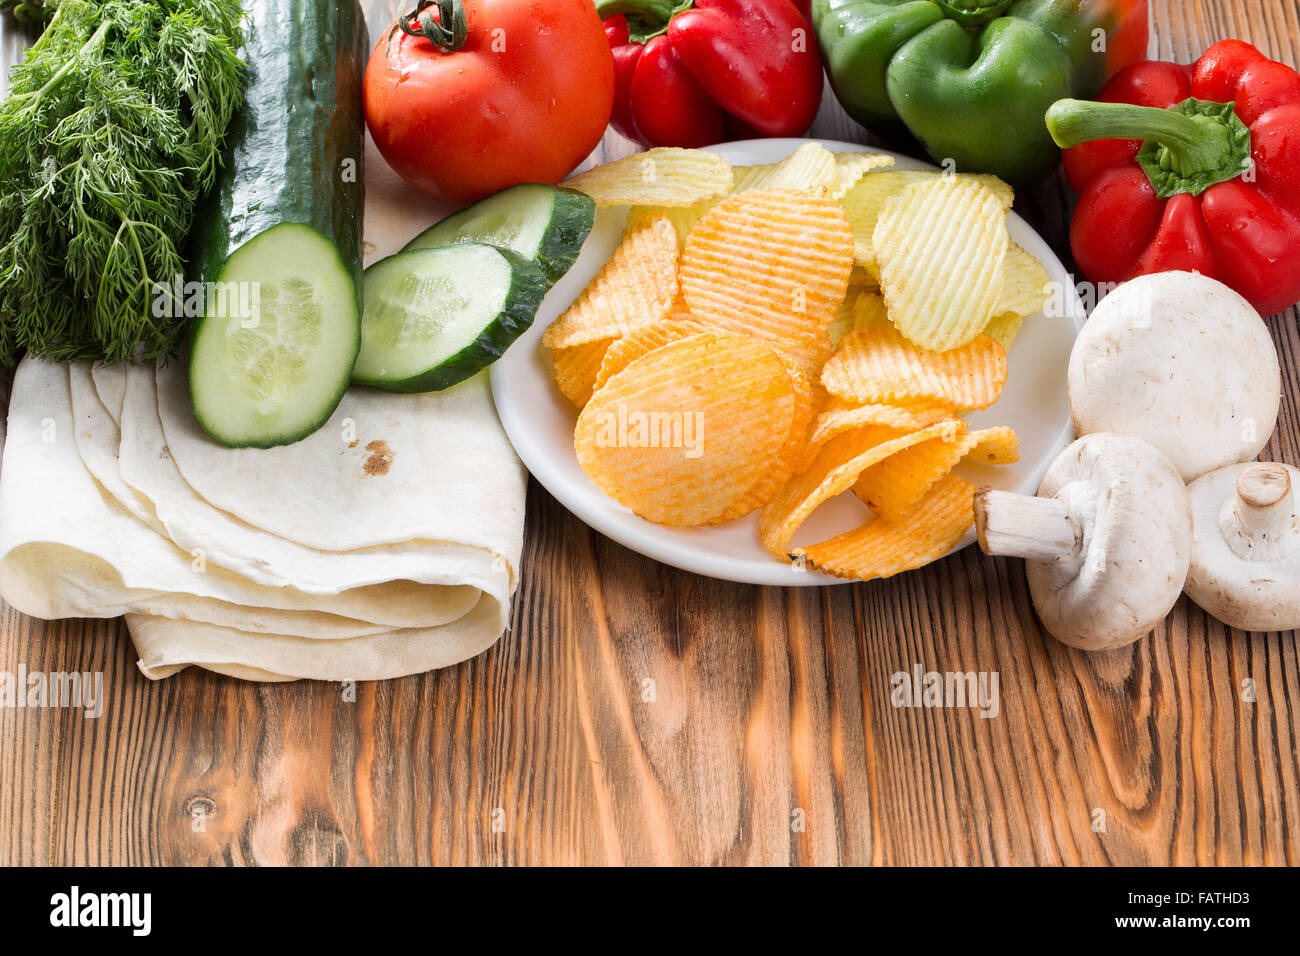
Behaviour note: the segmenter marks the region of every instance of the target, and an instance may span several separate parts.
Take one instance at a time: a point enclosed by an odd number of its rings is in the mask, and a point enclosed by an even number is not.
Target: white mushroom
[[[1087,650],[1103,650],[1127,645],[1148,633],[1167,615],[1182,591],[1188,568],[1192,533],[1190,505],[1185,485],[1165,454],[1140,439],[1112,433],[1093,433],[1073,443],[1050,466],[1036,498],[982,488],[974,502],[980,546],[988,554],[1024,557],[1032,599],[1045,628],[1063,643]]]
[[[1250,631],[1273,631],[1300,628],[1300,525],[1294,488],[1300,481],[1300,469],[1278,463],[1252,463],[1230,466],[1201,477],[1189,487],[1194,521],[1192,557],[1186,588],[1189,597],[1210,614],[1232,627]]]
[[[1068,370],[1069,395],[1076,433],[1117,432],[1143,438],[1166,454],[1187,482],[1224,465],[1255,459],[1274,430],[1280,402],[1281,380],[1277,354],[1266,325],[1250,304],[1230,287],[1197,273],[1167,272],[1140,277],[1120,286],[1098,305],[1075,342]]]

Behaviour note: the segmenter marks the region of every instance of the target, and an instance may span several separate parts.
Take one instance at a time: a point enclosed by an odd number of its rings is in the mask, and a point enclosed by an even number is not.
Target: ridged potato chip
[[[795,550],[792,555],[819,570],[839,577],[862,580],[885,578],[924,566],[942,557],[958,545],[974,523],[973,501],[976,487],[956,475],[947,475],[922,499],[896,521],[877,518],[856,529],[819,544]]]
[[[860,320],[863,324],[878,317],[887,318],[887,312],[874,280],[865,270],[855,266],[851,272],[848,288],[828,331],[832,346],[838,345],[839,341],[846,335],[857,328]],[[858,301],[865,295],[873,296],[879,303]]]
[[[979,336],[963,348],[942,352],[932,352],[910,344],[891,324],[874,322],[845,336],[821,371],[821,382],[829,393],[858,404],[891,404],[923,402],[944,403],[964,411],[985,408],[995,403],[1005,386],[1008,370],[1005,350],[988,336]]]
[[[936,351],[952,350],[971,342],[986,326],[1004,290],[1006,275],[1003,266],[1010,242],[1005,223],[1006,211],[992,192],[980,183],[959,177],[937,177],[933,181],[910,186],[889,200],[881,212],[872,237],[881,287],[893,323],[911,342]]]
[[[838,173],[835,155],[817,143],[805,143],[779,163],[766,165],[733,167],[732,195],[750,190],[763,189],[784,189],[804,191],[823,196],[831,195],[838,183]]]
[[[877,268],[874,244],[874,231],[885,204],[904,189],[914,185],[928,183],[943,179],[973,181],[985,186],[994,193],[1005,212],[1010,210],[1015,196],[1011,187],[998,178],[989,174],[967,174],[949,175],[933,171],[917,170],[889,170],[882,172],[874,172],[862,177],[841,198],[855,240],[855,262],[873,271]]]
[[[965,432],[952,437],[931,439],[893,455],[863,472],[853,487],[855,495],[882,519],[902,520],[910,509],[927,494],[932,487],[968,456],[987,464],[1011,464],[1018,460],[1018,438],[1010,428],[996,427],[990,429]]]
[[[658,147],[592,169],[574,176],[562,183],[563,187],[578,190],[590,196],[598,206],[640,206],[686,207],[727,194],[732,185],[733,177],[730,165],[718,155],[704,151],[671,147]]]
[[[806,461],[808,431],[816,401],[811,381],[791,359],[784,359],[787,373],[791,378],[795,399],[788,440],[770,466],[750,489],[720,517],[718,521],[730,521],[747,515],[769,503]]]
[[[895,159],[887,154],[867,152],[846,152],[834,154],[836,166],[836,181],[831,193],[832,198],[841,198],[861,180],[864,175],[875,170],[891,168],[895,163]]]
[[[562,393],[580,410],[591,397],[608,348],[616,339],[606,338],[555,350],[552,357],[555,370],[556,383]]]
[[[940,403],[920,403],[901,405],[878,404],[858,405],[832,396],[823,405],[808,439],[808,445],[815,450],[837,435],[857,429],[872,426],[882,426],[904,432],[916,431],[944,421],[956,422],[957,414],[953,406]]]
[[[664,216],[649,216],[633,226],[609,260],[579,297],[544,333],[543,344],[554,350],[626,334],[639,326],[658,321],[666,316],[678,298],[678,266],[679,250],[676,231]]]
[[[625,368],[635,360],[664,345],[701,332],[707,331],[707,327],[684,317],[667,319],[641,327],[617,339],[603,355],[603,360],[593,380],[593,390],[598,389],[613,375]]]
[[[784,190],[752,190],[722,201],[698,222],[682,253],[681,286],[686,303],[695,321],[759,337],[785,352],[811,374],[823,363],[830,352],[829,328],[846,293],[852,264],[852,239],[843,213],[836,201]]]
[[[629,209],[625,231],[633,228],[643,220],[655,216],[664,216],[671,222],[678,235],[679,245],[684,245],[696,222],[710,209],[716,204],[712,199],[691,206],[676,207],[636,206]]]
[[[792,478],[780,492],[762,511],[759,524],[760,537],[765,547],[777,558],[786,560],[789,543],[800,526],[822,503],[852,487],[863,471],[893,454],[919,443],[955,430],[964,430],[966,424],[959,419],[943,422],[915,432],[907,433],[884,427],[867,427],[840,434],[824,443],[807,469]]]
[[[575,447],[582,470],[602,491],[647,520],[670,526],[696,526],[715,521],[754,486],[789,441],[796,389],[779,354],[756,339],[714,329],[666,344],[634,361],[605,382],[580,413],[575,430]]]
[[[1022,328],[1025,317],[1011,313],[997,316],[990,321],[984,330],[984,334],[996,341],[1003,347],[1004,351],[1009,351],[1012,344],[1018,336]]]
[[[994,316],[1013,315],[1022,318],[1041,311],[1052,296],[1052,281],[1050,275],[1037,259],[1017,244],[1011,243],[1004,262],[1005,282],[1002,293],[993,311]]]

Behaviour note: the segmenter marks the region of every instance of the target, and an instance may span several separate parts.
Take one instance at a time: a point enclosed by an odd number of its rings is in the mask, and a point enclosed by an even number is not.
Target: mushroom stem
[[[1277,463],[1258,463],[1244,469],[1236,480],[1236,494],[1224,510],[1221,528],[1226,542],[1235,555],[1245,560],[1273,560],[1300,546],[1300,531],[1297,527],[1295,506],[1289,472],[1285,466]],[[1288,536],[1294,536],[1296,540],[1287,543]]]
[[[979,545],[984,552],[991,555],[1018,557],[1031,561],[1046,562],[1074,553],[1079,545],[1080,531],[1071,517],[1066,503],[1056,498],[1035,497],[983,488],[975,496],[974,506]]]

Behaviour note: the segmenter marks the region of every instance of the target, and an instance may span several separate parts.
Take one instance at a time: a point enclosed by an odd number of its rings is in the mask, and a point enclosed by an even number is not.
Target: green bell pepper
[[[993,173],[1014,184],[1029,184],[1052,174],[1060,155],[1043,121],[1048,108],[1059,98],[1092,98],[1116,70],[1145,58],[1148,39],[1147,0],[812,0],[813,22],[832,88],[843,107],[856,121],[889,138],[904,126],[937,162],[953,161],[957,169]]]

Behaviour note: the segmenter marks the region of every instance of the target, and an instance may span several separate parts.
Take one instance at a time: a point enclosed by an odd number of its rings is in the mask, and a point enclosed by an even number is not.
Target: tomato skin
[[[464,204],[520,182],[558,182],[592,152],[606,129],[614,102],[614,64],[604,27],[589,0],[463,0],[468,26],[468,41],[458,50],[444,53],[423,37],[408,36],[398,28],[378,40],[367,66],[364,87],[365,116],[373,139],[387,162],[408,183],[443,200]]]

